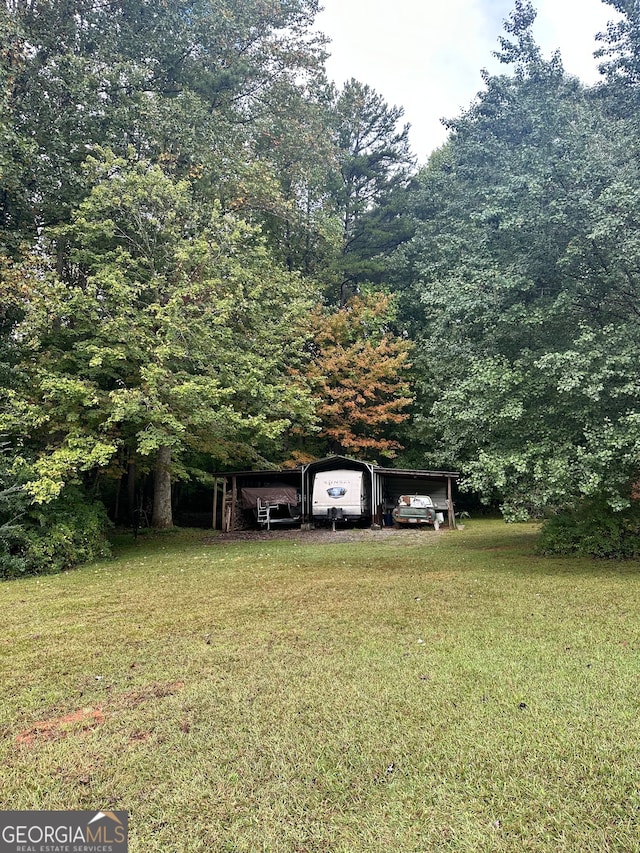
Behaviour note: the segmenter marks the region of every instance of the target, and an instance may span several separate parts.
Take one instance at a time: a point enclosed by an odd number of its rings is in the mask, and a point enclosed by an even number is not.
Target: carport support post
[[[228,512],[230,514],[230,507],[228,507],[227,496],[227,479],[225,476],[222,481],[223,485],[222,494],[222,520],[221,529],[225,532],[229,532],[229,526],[230,516],[228,519]]]
[[[212,529],[217,531],[217,517],[218,495],[218,479],[217,476],[214,480],[213,505],[212,514]]]
[[[448,476],[447,481],[447,494],[448,516],[448,523],[449,529],[456,529],[456,524],[455,515],[452,497],[452,478]]]
[[[308,507],[309,495],[309,488],[307,472],[310,465],[301,465],[301,501],[302,505],[301,522],[304,524],[312,521],[312,514],[310,508]]]
[[[232,531],[235,530],[236,516],[236,502],[237,482],[237,478],[234,474],[232,477],[232,494],[231,517],[231,521],[230,528]]]

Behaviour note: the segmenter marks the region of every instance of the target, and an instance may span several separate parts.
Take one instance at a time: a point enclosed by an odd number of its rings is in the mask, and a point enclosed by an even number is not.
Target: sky
[[[376,90],[390,106],[404,107],[404,120],[411,125],[410,137],[412,148],[420,163],[424,163],[432,151],[445,141],[447,132],[439,119],[456,117],[467,107],[482,88],[481,69],[494,71],[500,67],[491,52],[499,48],[498,38],[503,32],[502,24],[514,7],[512,0],[380,0],[321,0],[323,10],[317,18],[318,28],[330,39],[327,72],[339,87],[352,77]],[[606,29],[607,21],[614,17],[614,10],[598,0],[533,0],[538,13],[533,32],[545,56],[550,57],[555,50],[560,50],[565,69],[590,84],[598,80],[597,61],[592,57],[596,47],[595,34]]]

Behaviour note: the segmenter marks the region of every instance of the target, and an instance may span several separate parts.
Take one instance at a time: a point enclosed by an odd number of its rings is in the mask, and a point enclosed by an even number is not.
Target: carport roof
[[[235,476],[264,476],[269,475],[280,476],[284,474],[296,475],[300,475],[301,471],[300,467],[294,468],[281,468],[259,469],[236,470],[212,472],[211,476],[218,479],[229,478]]]
[[[366,467],[379,475],[386,477],[410,477],[418,479],[450,478],[457,480],[460,476],[460,472],[452,471],[441,471],[418,469],[405,469],[384,467],[367,461],[340,455],[335,455],[316,460],[294,468],[275,468],[259,470],[239,470],[220,472],[213,472],[212,476],[218,479],[228,477],[254,477],[294,475],[300,476],[310,468],[322,468],[335,463],[341,463]]]
[[[424,478],[441,478],[445,477],[456,479],[460,476],[460,472],[446,471],[438,471],[418,469],[411,469],[389,468],[368,461],[342,455],[332,455],[314,461],[301,466],[303,470],[310,468],[324,468],[336,463],[343,463],[346,465],[356,465],[368,468],[377,474],[385,476],[396,476]]]
[[[460,476],[460,472],[450,471],[436,471],[421,469],[406,469],[390,468],[378,466],[374,466],[374,472],[388,476],[406,477],[429,478],[434,478],[449,477],[457,480]]]

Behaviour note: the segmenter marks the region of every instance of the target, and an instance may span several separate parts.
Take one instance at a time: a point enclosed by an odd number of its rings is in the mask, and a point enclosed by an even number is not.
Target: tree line
[[[517,0],[497,49],[505,73],[484,76],[485,88],[462,115],[450,121],[448,141],[420,168],[412,154],[401,107],[391,106],[367,84],[352,79],[339,90],[325,76],[327,41],[316,31],[317,0],[201,0],[152,4],[141,0],[8,0],[0,12],[0,264],[0,436],[0,559],[5,574],[71,564],[103,548],[104,506],[117,522],[139,510],[143,485],[153,483],[152,524],[170,527],[176,482],[207,482],[215,469],[294,464],[334,451],[420,467],[457,467],[470,487],[513,519],[552,512],[562,521],[566,548],[579,511],[593,504],[626,543],[633,540],[638,457],[637,317],[638,97],[640,10],[636,1],[606,0],[616,18],[600,38],[603,80],[590,88],[565,73],[560,56],[544,59],[530,32],[536,13],[529,2]]]

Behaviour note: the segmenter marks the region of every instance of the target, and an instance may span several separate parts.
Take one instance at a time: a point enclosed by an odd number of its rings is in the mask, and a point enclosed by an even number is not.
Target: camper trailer
[[[312,517],[314,522],[321,523],[350,522],[355,523],[360,522],[370,514],[367,482],[361,470],[338,469],[318,472],[314,475],[312,497]]]

